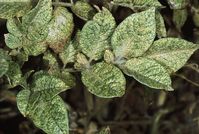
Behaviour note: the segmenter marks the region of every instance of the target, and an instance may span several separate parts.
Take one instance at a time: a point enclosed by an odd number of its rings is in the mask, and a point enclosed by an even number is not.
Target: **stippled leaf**
[[[39,1],[35,8],[34,8],[28,13],[22,17],[22,23],[27,32],[27,35],[26,35],[29,40],[37,42],[43,41],[47,36],[48,34],[48,30],[47,25],[49,22],[52,16],[52,1],[50,0],[39,0]]]
[[[67,111],[65,105],[63,101],[59,96],[55,96],[53,99],[49,100],[47,100],[45,94],[43,94],[39,92],[32,92],[29,90],[23,90],[19,92],[17,96],[17,105],[22,114],[27,117],[31,119],[37,127],[41,128],[42,130],[48,134],[69,134],[68,118]]]
[[[182,39],[174,38],[162,38],[164,39],[160,39],[154,42],[150,49],[146,52],[144,56],[155,60],[161,64],[166,67],[169,72],[170,73],[175,72],[183,66],[187,61],[193,53],[193,52],[199,48],[199,46],[190,42],[186,41]]]
[[[79,53],[76,55],[76,59],[75,66],[74,64],[75,69],[80,70],[87,68],[90,68],[90,64],[88,60],[85,55],[81,54],[83,53]]]
[[[128,59],[129,58],[141,56],[150,46],[153,42],[156,34],[156,30],[155,13],[155,8],[151,8],[147,10],[142,12],[133,14],[125,19],[116,29],[112,37],[111,42],[116,58],[119,57],[124,57]]]
[[[7,29],[9,32],[10,33],[18,37],[21,37],[23,34],[23,27],[20,22],[19,19],[13,18],[9,19],[8,19],[6,24],[7,28]]]
[[[15,17],[15,16],[20,17],[26,13],[30,9],[31,5],[31,0],[0,0],[0,18],[7,19]]]
[[[113,0],[113,2],[114,4],[122,6],[131,8],[132,9],[141,9],[149,7],[159,7],[162,5],[157,1],[159,0]]]
[[[38,56],[40,54],[44,53],[46,51],[47,47],[45,43],[44,42],[40,42],[36,43],[37,42],[31,42],[31,41],[24,38],[23,40],[24,42],[25,47],[24,45],[23,48],[25,52],[27,55]]]
[[[120,70],[116,67],[110,64],[103,62],[99,63],[98,63],[92,66],[91,69],[87,69],[82,72],[82,80],[85,85],[89,91],[90,92],[95,95],[100,97],[107,98],[120,97],[124,95],[125,91],[126,81],[124,76]]]
[[[83,1],[77,1],[71,8],[74,13],[80,18],[86,21],[92,19],[96,12],[92,6],[88,3]]]
[[[2,58],[0,58],[0,67],[1,65],[0,70],[0,77],[2,77],[5,73],[6,75],[6,71],[7,72],[9,68],[9,64],[7,60],[6,62],[6,59]]]
[[[115,59],[115,57],[113,53],[111,52],[113,51],[107,50],[106,50],[104,54],[104,60],[108,63],[113,63]]]
[[[75,61],[76,53],[76,51],[72,42],[70,42],[69,45],[65,45],[63,52],[60,53],[59,56],[65,66],[67,63],[74,62]]]
[[[98,134],[111,134],[110,128],[108,126],[107,128],[103,128]]]
[[[145,58],[134,58],[129,60],[124,64],[123,69],[124,73],[125,73],[128,75],[133,77],[138,81],[143,84],[152,88],[158,89],[173,90],[171,87],[171,80],[169,75],[166,69],[161,65],[154,60]]]
[[[183,8],[188,4],[189,0],[167,0],[169,5],[171,9],[182,9]]]
[[[67,9],[63,7],[59,7],[57,8],[56,8],[53,14],[53,19],[50,21],[49,26],[49,31],[48,36],[46,40],[46,41],[50,48],[51,48],[56,52],[62,52],[64,48],[64,46],[70,37],[73,31],[74,24],[73,23],[73,17],[71,13],[67,11]]]
[[[188,15],[187,9],[183,9],[181,10],[173,10],[173,21],[176,27],[180,32],[181,30],[181,29],[184,25],[187,19]]]
[[[87,22],[84,26],[81,32],[80,39],[80,46],[82,50],[82,52],[86,55],[91,59],[97,60],[101,58],[103,56],[103,52],[104,52],[106,48],[109,48],[110,41],[110,37],[112,34],[115,27],[115,21],[111,13],[105,8],[103,8],[103,10],[96,14],[93,18],[93,20]]]
[[[23,44],[22,37],[18,37],[12,34],[5,34],[4,36],[5,38],[6,46],[12,49],[18,48],[23,46]]]
[[[19,109],[24,116],[28,117],[33,121],[36,126],[40,128],[45,132],[49,134],[69,134],[68,119],[66,108],[63,100],[57,95],[61,92],[69,88],[69,86],[65,84],[66,83],[57,77],[43,72],[37,72],[33,77],[33,81],[28,88],[19,92],[17,96],[17,105]]]
[[[165,37],[167,36],[167,34],[165,26],[164,20],[162,16],[158,10],[156,13],[156,18],[155,16],[156,22],[156,31],[158,38]]]

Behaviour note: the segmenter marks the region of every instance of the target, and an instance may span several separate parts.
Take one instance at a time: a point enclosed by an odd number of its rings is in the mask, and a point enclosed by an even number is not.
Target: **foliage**
[[[21,113],[32,120],[34,124],[48,134],[69,134],[69,124],[67,110],[64,102],[58,94],[75,86],[75,80],[73,71],[81,73],[81,80],[90,93],[103,98],[109,98],[120,97],[125,94],[127,75],[135,79],[144,85],[154,89],[160,89],[173,92],[172,83],[170,76],[184,66],[190,57],[199,47],[199,45],[180,38],[167,37],[164,20],[159,11],[163,6],[156,0],[114,0],[110,3],[116,6],[123,6],[131,9],[136,12],[127,17],[117,26],[114,16],[109,8],[101,7],[103,8],[95,7],[84,1],[78,1],[70,6],[71,10],[68,10],[63,3],[59,5],[49,0],[39,0],[36,6],[32,6],[31,2],[27,0],[22,5],[19,0],[17,5],[11,1],[10,4],[4,2],[0,8],[0,18],[7,19],[7,29],[9,33],[5,34],[5,42],[8,49],[0,49],[0,77],[5,77],[4,83],[8,83],[13,87],[20,85],[22,89],[17,96],[17,106]],[[173,15],[173,20],[176,27],[180,31],[187,18],[187,11],[182,8],[186,5],[186,1],[170,0],[169,3],[172,9],[176,9]],[[24,73],[22,69],[23,64],[28,61],[29,56],[43,56],[43,61],[46,67],[39,71],[37,69],[32,76],[32,69]],[[79,28],[74,23],[74,14],[83,20],[85,24],[81,30],[76,30]],[[99,133],[110,133],[110,129],[104,129]]]

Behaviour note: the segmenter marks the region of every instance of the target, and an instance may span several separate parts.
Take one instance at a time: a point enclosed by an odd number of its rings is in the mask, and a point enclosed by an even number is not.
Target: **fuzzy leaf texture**
[[[48,134],[68,134],[69,132],[68,119],[67,111],[64,102],[58,95],[61,92],[69,88],[68,87],[62,80],[59,79],[59,78],[42,73],[38,73],[34,75],[33,82],[30,86],[29,89],[25,89],[20,91],[17,96],[17,105],[19,109],[23,115],[29,117],[34,123],[34,124]]]
[[[134,58],[127,61],[122,68],[123,68],[124,73],[135,78],[136,80],[145,85],[152,88],[159,89],[164,89],[169,91],[173,90],[171,86],[171,80],[169,74],[165,68],[154,60],[145,58]]]
[[[24,27],[27,33],[27,38],[32,41],[37,42],[43,41],[47,36],[48,34],[48,29],[47,25],[52,17],[52,1],[50,0],[39,0],[39,1],[36,6],[36,7],[32,9],[29,13],[25,14],[22,18],[22,24]]]
[[[87,69],[82,72],[82,80],[86,87],[87,87],[88,91],[95,95],[103,98],[107,98],[120,97],[124,95],[125,91],[126,82],[125,78],[123,74],[118,68],[113,65],[107,63],[101,62],[102,63],[98,63],[92,66],[91,69]]]
[[[91,20],[95,14],[96,12],[92,6],[88,3],[83,1],[77,1],[71,8],[72,10],[75,14],[76,15],[80,18],[86,21]]]
[[[105,8],[104,8],[92,18],[94,19],[92,20],[87,22],[84,26],[81,32],[80,39],[80,46],[82,50],[82,52],[86,55],[91,59],[97,60],[101,58],[103,55],[103,51],[104,53],[105,49],[109,48],[110,41],[110,37],[112,34],[114,30],[116,23],[115,25],[115,21],[111,13]]]
[[[176,38],[162,38],[164,39],[160,39],[154,42],[150,48],[144,55],[145,57],[150,58],[155,60],[159,63],[166,67],[169,73],[171,73],[175,72],[181,68],[187,61],[193,53],[193,52],[199,48],[198,44],[194,44],[185,40]]]
[[[151,8],[147,10],[139,13],[135,13],[126,18],[123,22],[121,22],[114,32],[112,37],[111,40],[112,47],[115,54],[116,58],[119,58],[124,57],[128,59],[133,57],[137,57],[143,55],[143,54],[150,46],[153,42],[155,38],[156,34],[156,29],[155,12],[155,8]]]
[[[157,1],[159,0],[113,0],[113,3],[117,5],[127,7],[133,9],[138,8],[138,9],[142,8],[151,7],[159,7],[162,5]]]
[[[12,18],[16,16],[16,17],[20,17],[29,11],[31,7],[31,0],[22,0],[24,1],[20,0],[0,0],[0,18],[7,19]]]
[[[73,22],[73,18],[72,14],[65,8],[63,7],[60,7],[56,8],[53,14],[53,18],[50,22],[49,25],[49,29],[48,36],[46,40],[47,44],[56,52],[62,52],[64,48],[64,46],[69,39],[73,31],[74,24]]]

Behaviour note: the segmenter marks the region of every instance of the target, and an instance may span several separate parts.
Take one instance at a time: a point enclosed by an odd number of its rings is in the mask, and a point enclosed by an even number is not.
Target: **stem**
[[[174,74],[174,75],[179,77],[185,80],[195,86],[199,87],[199,84],[188,79],[188,78],[183,75],[179,74]]]

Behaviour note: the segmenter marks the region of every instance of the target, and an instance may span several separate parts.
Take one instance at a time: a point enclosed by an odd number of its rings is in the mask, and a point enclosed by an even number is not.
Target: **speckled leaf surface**
[[[29,40],[37,42],[43,41],[47,36],[48,34],[48,30],[47,25],[49,22],[52,16],[52,1],[50,0],[39,0],[39,1],[35,8],[32,9],[29,13],[25,14],[22,18],[22,23],[25,28],[27,31],[27,35],[26,35]]]
[[[56,8],[53,14],[53,17],[49,24],[49,29],[48,36],[46,40],[47,44],[56,52],[62,52],[64,48],[64,46],[70,37],[73,31],[74,24],[73,22],[73,18],[72,14],[65,8],[63,7],[59,7],[57,8]]]
[[[121,22],[114,32],[111,41],[111,43],[116,57],[124,57],[129,59],[129,58],[141,56],[150,46],[153,42],[156,35],[156,31],[155,12],[155,8],[151,8],[147,10],[139,13],[135,13],[126,18],[123,22]]]
[[[188,13],[187,9],[183,9],[181,10],[173,10],[173,18],[172,18],[175,25],[178,30],[181,31],[181,29],[185,23],[187,19],[188,15]]]
[[[188,4],[189,0],[167,0],[169,5],[170,5],[170,8],[173,9],[182,9],[183,8]]]
[[[112,51],[108,50],[106,50],[104,54],[104,60],[108,63],[113,63],[115,59],[115,57]]]
[[[162,16],[159,11],[156,11],[156,17],[155,15],[156,23],[156,33],[159,39],[160,38],[168,36],[167,35],[166,29],[163,17]]]
[[[116,67],[113,65],[106,63],[102,62],[94,65],[93,65],[91,69],[84,70],[82,73],[82,80],[85,86],[87,87],[88,91],[95,95],[99,97],[106,98],[120,97],[124,95],[125,91],[126,81],[124,76],[120,70]]]
[[[199,48],[199,46],[197,45],[182,39],[174,38],[164,38],[162,39],[156,40],[147,52],[146,52],[144,56],[155,60],[161,64],[166,67],[169,72],[170,73],[175,72],[183,66],[187,61],[193,53],[193,52]]]
[[[106,48],[109,48],[110,42],[110,37],[112,34],[114,30],[115,26],[115,21],[111,13],[105,8],[103,8],[103,10],[96,14],[93,18],[93,20],[87,22],[84,26],[81,32],[80,39],[80,45],[82,52],[86,55],[91,59],[97,60],[101,58],[103,56],[103,52],[104,52]]]
[[[32,42],[24,38],[23,41],[24,41],[23,45],[24,43],[23,48],[24,50],[27,55],[38,56],[40,54],[45,52],[47,48],[46,44],[43,42],[37,42],[39,43],[35,42]]]
[[[10,33],[4,35],[5,39],[6,46],[10,48],[11,49],[13,49],[18,48],[23,46],[23,42],[22,37],[18,37],[12,34],[8,34]]]
[[[145,85],[152,88],[157,89],[173,90],[171,87],[171,80],[169,75],[166,69],[161,65],[154,60],[145,58],[135,58],[128,60],[123,67],[123,71],[128,75],[134,77],[136,80]]]
[[[67,111],[64,102],[57,94],[67,89],[68,87],[63,81],[58,78],[54,77],[56,76],[51,76],[46,73],[38,72],[33,77],[33,82],[30,86],[30,89],[21,90],[18,94],[17,97],[17,105],[22,114],[27,117],[31,119],[37,127],[41,128],[42,130],[48,134],[68,134],[69,132],[68,119]]]
[[[7,19],[15,17],[15,16],[20,17],[26,13],[28,12],[28,11],[31,7],[31,0],[22,0],[24,1],[20,0],[0,0],[0,18]]]
[[[8,61],[5,61],[7,60],[1,57],[0,60],[0,77],[2,77],[5,73],[6,75],[6,71],[7,72],[9,68],[9,64]]]
[[[154,7],[160,7],[161,5],[158,0],[113,0],[113,2],[114,4],[122,6],[127,7],[134,9],[134,8],[138,8],[141,9],[139,8]]]
[[[77,1],[71,8],[73,12],[74,14],[75,12],[75,16],[76,15],[80,18],[86,21],[92,19],[96,12],[92,6],[86,2],[82,1]]]
[[[74,62],[75,60],[76,54],[77,52],[75,48],[74,47],[73,43],[71,42],[70,41],[69,45],[65,45],[64,48],[63,52],[60,53],[59,56],[64,65],[66,65],[68,63]]]
[[[23,34],[23,27],[19,21],[19,20],[15,18],[10,18],[12,19],[8,19],[6,24],[7,28],[7,29],[9,32],[9,33],[14,35],[18,37],[21,37]]]

